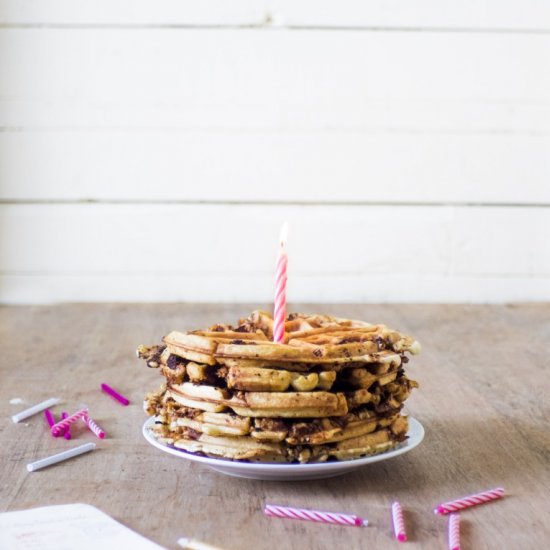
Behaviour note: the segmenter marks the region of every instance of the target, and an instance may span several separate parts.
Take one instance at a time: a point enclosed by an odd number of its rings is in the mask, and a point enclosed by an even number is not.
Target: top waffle
[[[170,353],[194,361],[209,365],[222,364],[229,366],[279,366],[289,370],[304,371],[316,365],[327,370],[359,363],[389,363],[399,365],[401,361],[400,354],[407,351],[413,354],[420,353],[420,344],[412,338],[391,330],[384,325],[373,325],[360,321],[322,315],[290,314],[285,324],[285,343],[273,343],[273,319],[267,312],[255,311],[246,319],[241,319],[236,327],[228,325],[214,325],[207,330],[184,333],[173,331],[163,339]]]

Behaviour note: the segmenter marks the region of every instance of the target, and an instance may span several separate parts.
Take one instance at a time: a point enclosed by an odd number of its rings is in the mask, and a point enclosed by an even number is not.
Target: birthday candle
[[[394,529],[394,533],[396,538],[399,542],[403,542],[407,541],[407,537],[406,533],[402,508],[399,502],[395,501],[392,505],[392,516]]]
[[[183,548],[187,550],[223,550],[219,547],[215,546],[202,542],[185,537],[177,539],[177,544]]]
[[[437,507],[434,511],[434,513],[443,515],[463,509],[502,498],[504,494],[504,488],[496,488],[490,490],[478,493],[440,504]]]
[[[81,410],[66,418],[61,420],[53,426],[51,428],[51,432],[54,437],[58,437],[63,434],[67,430],[70,425],[88,414],[88,410],[89,409],[85,408]]]
[[[51,398],[46,400],[31,407],[12,416],[12,422],[17,423],[54,405],[60,402],[60,398]]]
[[[273,338],[274,342],[281,343],[284,341],[285,331],[286,309],[286,292],[287,274],[288,258],[285,247],[288,230],[288,224],[285,222],[282,227],[280,238],[280,248],[276,264],[275,296],[274,305]]]
[[[369,521],[354,515],[340,513],[336,513],[313,510],[266,504],[264,510],[264,514],[268,516],[291,519],[296,519],[320,523],[333,524],[351,526],[367,526]]]
[[[105,383],[102,383],[100,387],[102,391],[106,393],[125,406],[129,405],[130,401],[125,397],[123,396],[111,387]]]
[[[106,434],[105,433],[101,427],[91,418],[88,416],[84,416],[83,420],[89,429],[100,439],[104,439]]]
[[[48,409],[44,410],[44,416],[49,427],[51,428],[56,422],[52,412]]]
[[[27,464],[27,471],[32,472],[37,470],[77,456],[84,453],[94,450],[96,447],[95,443],[87,443],[62,452],[36,461],[31,463]]]
[[[70,426],[69,428],[68,426],[64,434],[64,438],[69,441],[72,437],[70,430]],[[66,411],[62,411],[61,416],[61,418],[62,420],[68,418],[69,415],[68,414]]]
[[[449,545],[448,543],[449,550],[460,550],[460,518],[458,513],[451,513],[449,516]]]

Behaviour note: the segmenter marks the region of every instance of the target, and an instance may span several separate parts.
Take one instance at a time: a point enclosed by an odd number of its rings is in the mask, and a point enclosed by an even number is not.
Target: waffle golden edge
[[[304,463],[354,459],[384,452],[397,446],[407,438],[408,418],[402,412],[404,402],[418,384],[406,376],[405,367],[410,355],[420,354],[421,346],[415,339],[382,325],[324,315],[293,313],[286,318],[284,343],[273,343],[273,318],[264,311],[255,311],[235,325],[216,324],[208,328],[185,333],[174,331],[165,336],[161,345],[139,346],[136,353],[151,368],[158,369],[165,380],[160,388],[146,396],[144,406],[146,413],[156,418],[151,431],[159,441],[179,449],[202,456],[254,462]]]

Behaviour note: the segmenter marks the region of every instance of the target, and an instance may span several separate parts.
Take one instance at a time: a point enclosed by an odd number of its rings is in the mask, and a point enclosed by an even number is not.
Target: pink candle
[[[104,439],[106,434],[105,433],[102,429],[93,419],[88,416],[84,416],[83,420],[89,429],[100,439]]]
[[[321,511],[266,504],[264,510],[264,514],[268,516],[275,517],[308,521],[319,523],[343,525],[350,526],[367,526],[369,521],[354,515]]]
[[[392,505],[392,516],[394,529],[394,533],[396,538],[399,542],[403,542],[407,541],[407,537],[406,533],[402,508],[399,502],[395,501]]]
[[[50,428],[56,423],[55,420],[54,416],[49,409],[45,409],[47,410],[44,410],[44,416],[48,425]]]
[[[105,383],[102,383],[100,387],[102,391],[106,393],[125,406],[129,405],[130,401],[115,390]]]
[[[288,258],[285,247],[288,228],[286,221],[282,226],[280,238],[280,249],[277,257],[274,308],[273,337],[274,342],[280,343],[284,341],[285,331],[286,309],[286,294],[287,272]]]
[[[444,515],[466,508],[492,501],[493,500],[502,498],[504,494],[504,488],[496,488],[490,490],[478,493],[440,504],[434,511],[434,513]]]
[[[449,517],[449,550],[460,550],[460,518],[458,513],[451,513]]]
[[[85,408],[61,420],[55,424],[51,427],[51,432],[54,437],[58,437],[63,434],[68,429],[70,425],[88,414],[88,410],[89,409]]]
[[[70,430],[70,427],[68,427],[65,432],[64,434],[64,438],[67,440],[69,440],[72,438]],[[62,411],[61,415],[61,419],[65,419],[69,416],[67,412],[66,411]]]

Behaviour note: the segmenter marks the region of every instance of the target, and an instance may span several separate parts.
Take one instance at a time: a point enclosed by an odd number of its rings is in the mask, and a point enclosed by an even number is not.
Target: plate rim
[[[356,459],[309,464],[261,463],[255,463],[200,456],[189,452],[171,447],[158,441],[149,431],[150,426],[155,422],[155,416],[147,418],[142,427],[142,433],[147,442],[157,448],[169,454],[195,462],[201,463],[216,469],[225,468],[239,470],[247,470],[253,472],[293,473],[301,474],[343,469],[350,469],[396,457],[411,451],[423,441],[425,434],[424,426],[416,419],[409,416],[409,426],[408,435],[412,430],[414,439],[408,439],[398,447],[382,453]]]

